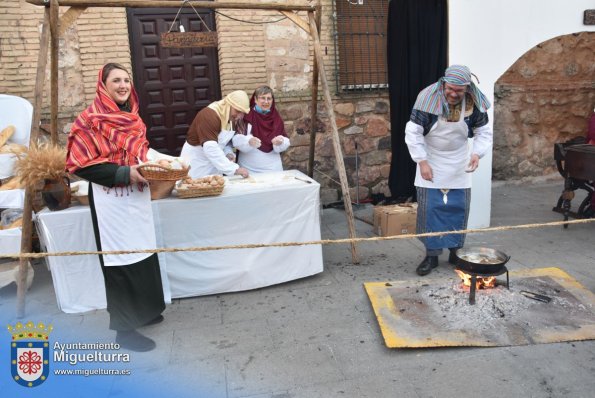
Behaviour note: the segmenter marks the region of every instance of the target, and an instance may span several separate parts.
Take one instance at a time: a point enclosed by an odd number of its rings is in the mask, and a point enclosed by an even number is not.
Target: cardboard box
[[[374,208],[374,215],[373,220],[375,233],[380,236],[390,236],[406,234],[412,234],[416,232],[416,225],[417,203],[405,203],[403,204],[399,204],[387,206],[378,206]]]

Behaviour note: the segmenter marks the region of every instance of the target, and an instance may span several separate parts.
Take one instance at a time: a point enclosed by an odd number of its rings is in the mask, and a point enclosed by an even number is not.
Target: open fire
[[[476,276],[476,289],[483,289],[492,288],[496,286],[496,276],[481,277],[483,276]],[[471,287],[471,282],[472,276],[456,268],[455,271],[463,281],[464,286]]]
[[[457,263],[455,270],[463,282],[463,286],[469,287],[469,304],[475,304],[475,295],[477,290],[491,289],[497,286],[497,282],[496,277],[505,273],[506,275],[506,287],[509,288],[509,275],[505,263],[511,258],[505,254],[496,250],[487,248],[469,248],[465,249],[459,249],[456,251]]]

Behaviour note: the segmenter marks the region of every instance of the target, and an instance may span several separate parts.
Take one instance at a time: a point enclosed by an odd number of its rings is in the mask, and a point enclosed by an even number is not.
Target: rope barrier
[[[177,248],[170,248],[135,250],[107,251],[76,251],[41,253],[24,253],[4,254],[0,255],[0,258],[8,257],[13,258],[41,258],[57,256],[98,255],[141,253],[169,253],[193,251],[197,252],[236,249],[263,248],[270,247],[282,247],[333,244],[340,244],[383,241],[402,239],[408,239],[424,237],[434,237],[452,234],[463,234],[504,231],[510,230],[569,225],[574,224],[583,224],[595,222],[595,219],[582,219],[541,223],[524,224],[511,226],[492,227],[441,232],[435,232],[416,234],[407,234],[383,237],[361,238],[328,239],[324,240],[297,242],[286,242],[262,244],[249,244],[218,246],[212,246]]]

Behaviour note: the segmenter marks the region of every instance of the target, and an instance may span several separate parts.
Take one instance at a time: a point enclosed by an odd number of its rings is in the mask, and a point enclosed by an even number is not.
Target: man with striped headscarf
[[[417,233],[450,231],[466,229],[470,202],[471,172],[476,170],[479,164],[479,159],[491,150],[492,142],[492,130],[488,123],[487,110],[491,105],[485,96],[472,81],[472,74],[467,66],[453,65],[446,69],[444,77],[421,91],[414,105],[410,120],[405,127],[405,140],[412,158],[417,164],[415,183],[418,203],[417,226]],[[456,249],[463,247],[465,236],[461,234],[448,234],[440,236],[421,239],[426,249],[426,256],[415,271],[420,275],[428,275],[438,264],[438,257],[446,247],[450,249],[449,262],[454,265]],[[468,138],[473,138],[472,146],[468,144]]]

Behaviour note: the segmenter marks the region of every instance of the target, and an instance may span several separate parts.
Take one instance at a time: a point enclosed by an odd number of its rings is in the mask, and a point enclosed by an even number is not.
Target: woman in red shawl
[[[239,150],[237,159],[239,166],[245,168],[251,173],[259,173],[271,171],[282,171],[283,169],[280,153],[286,150],[290,145],[290,141],[284,129],[284,122],[275,107],[273,92],[269,86],[261,86],[255,90],[250,102],[250,112],[242,119],[247,123],[245,134],[238,134],[233,137],[233,145]]]
[[[66,170],[89,181],[89,199],[96,243],[98,251],[105,251],[155,248],[156,243],[149,189],[144,189],[147,182],[137,170],[140,161],[145,161],[149,146],[146,137],[146,127],[138,113],[138,98],[126,69],[119,64],[109,63],[104,66],[99,74],[95,101],[75,120],[68,138]],[[158,323],[163,320],[161,313],[165,308],[161,276],[157,254],[131,253],[118,255],[99,255],[106,290],[107,308],[110,315],[110,329],[117,330],[116,341],[123,347],[135,351],[148,351],[155,347],[154,341],[136,331],[141,326]]]

